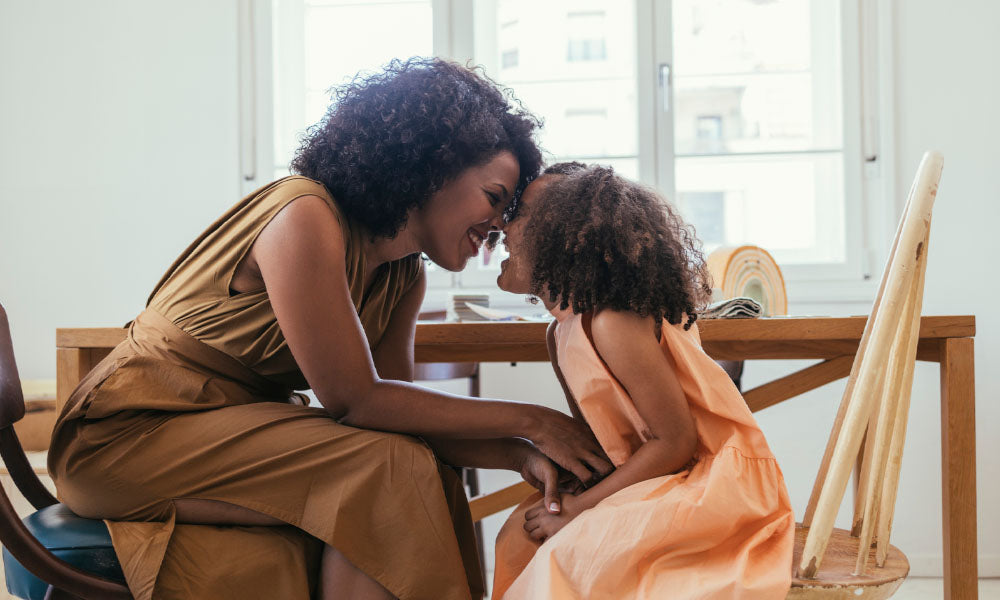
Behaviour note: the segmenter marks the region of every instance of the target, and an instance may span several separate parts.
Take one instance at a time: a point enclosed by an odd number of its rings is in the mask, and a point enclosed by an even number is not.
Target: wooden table
[[[945,599],[977,599],[977,539],[976,522],[974,350],[975,318],[971,316],[922,317],[917,359],[940,363],[940,387],[942,446],[943,541]],[[702,320],[699,325],[705,351],[715,359],[823,359],[819,363],[743,393],[751,410],[758,411],[848,375],[866,322],[866,317],[840,318],[781,318],[750,320]],[[418,323],[415,342],[415,355],[417,362],[507,362],[548,360],[544,323],[505,322],[501,323],[426,323]],[[57,329],[57,397],[61,404],[84,375],[125,337],[125,330],[118,328]]]

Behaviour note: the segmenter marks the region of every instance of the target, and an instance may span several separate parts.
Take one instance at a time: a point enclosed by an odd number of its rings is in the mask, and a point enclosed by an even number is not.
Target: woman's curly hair
[[[685,319],[684,328],[688,329],[711,296],[711,281],[699,240],[673,207],[651,189],[616,175],[611,168],[571,162],[555,164],[542,173],[559,177],[549,177],[534,200],[529,220],[525,227],[523,251],[535,261],[530,286],[536,295],[546,289],[550,301],[560,303],[561,310],[571,307],[575,314],[607,308],[632,312],[677,324]]]
[[[467,168],[485,164],[503,150],[512,152],[520,166],[520,177],[515,195],[538,173],[543,160],[533,137],[541,122],[526,110],[508,89],[503,88],[476,70],[436,58],[412,58],[406,61],[394,60],[377,73],[355,77],[351,82],[334,90],[334,101],[322,121],[308,129],[290,166],[292,172],[323,182],[348,216],[364,225],[373,236],[394,237],[405,223],[408,209],[422,207],[432,194]]]

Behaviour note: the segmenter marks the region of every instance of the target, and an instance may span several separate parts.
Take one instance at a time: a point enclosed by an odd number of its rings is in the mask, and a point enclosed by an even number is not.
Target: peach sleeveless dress
[[[128,337],[79,384],[59,416],[49,453],[49,467],[61,500],[80,516],[105,519],[128,584],[135,598],[306,599],[315,591],[323,543],[331,545],[396,596],[405,599],[465,599],[482,596],[483,588],[472,524],[463,487],[452,469],[440,464],[426,445],[413,437],[344,426],[322,409],[291,401],[293,391],[309,387],[286,344],[265,290],[230,294],[230,282],[240,260],[273,216],[295,199],[309,194],[323,198],[340,223],[346,242],[347,277],[352,300],[372,349],[377,347],[398,302],[418,279],[422,262],[416,254],[381,266],[365,290],[364,228],[345,217],[322,183],[292,176],[255,191],[208,228],[169,269],[151,295],[147,307],[129,327]],[[224,527],[175,523],[174,498],[210,499],[242,506],[286,522],[288,527]]]
[[[525,511],[540,500],[538,494],[527,500],[510,516],[497,538],[493,598],[509,600],[532,599],[644,599],[785,598],[790,585],[794,521],[782,473],[761,432],[732,381],[702,349],[696,324],[688,330],[663,322],[660,348],[680,381],[696,425],[698,440],[693,466],[677,473],[652,479],[624,488],[580,515],[540,546],[523,531]],[[651,435],[628,395],[596,352],[590,332],[590,315],[574,315],[568,311],[556,311],[558,363],[573,397],[611,461],[620,467]]]

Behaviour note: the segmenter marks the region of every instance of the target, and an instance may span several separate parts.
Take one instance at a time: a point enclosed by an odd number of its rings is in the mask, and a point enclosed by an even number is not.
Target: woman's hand
[[[532,539],[540,543],[544,543],[549,538],[554,535],[586,508],[576,496],[566,496],[563,501],[562,509],[557,515],[549,511],[542,505],[534,506],[525,513],[525,521],[523,528]]]
[[[613,471],[614,467],[607,458],[590,429],[584,422],[575,419],[558,411],[538,406],[534,430],[529,436],[536,448],[557,464],[574,475],[585,485],[591,485]]]
[[[544,494],[543,504],[550,513],[560,513],[562,504],[561,494],[567,494],[574,495],[582,491],[583,487],[578,478],[571,473],[560,469],[540,451],[532,447],[527,449],[520,462],[518,470],[525,481]]]

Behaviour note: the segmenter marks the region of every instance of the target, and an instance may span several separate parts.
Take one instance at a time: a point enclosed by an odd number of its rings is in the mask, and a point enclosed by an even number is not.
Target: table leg
[[[57,348],[56,352],[57,364],[57,395],[56,412],[60,411],[77,385],[87,373],[84,357],[86,350],[78,348]]]
[[[950,338],[942,342],[940,375],[941,380],[942,472],[943,515],[944,600],[974,600],[978,597],[977,566],[975,405],[974,366],[974,340],[970,338]]]

